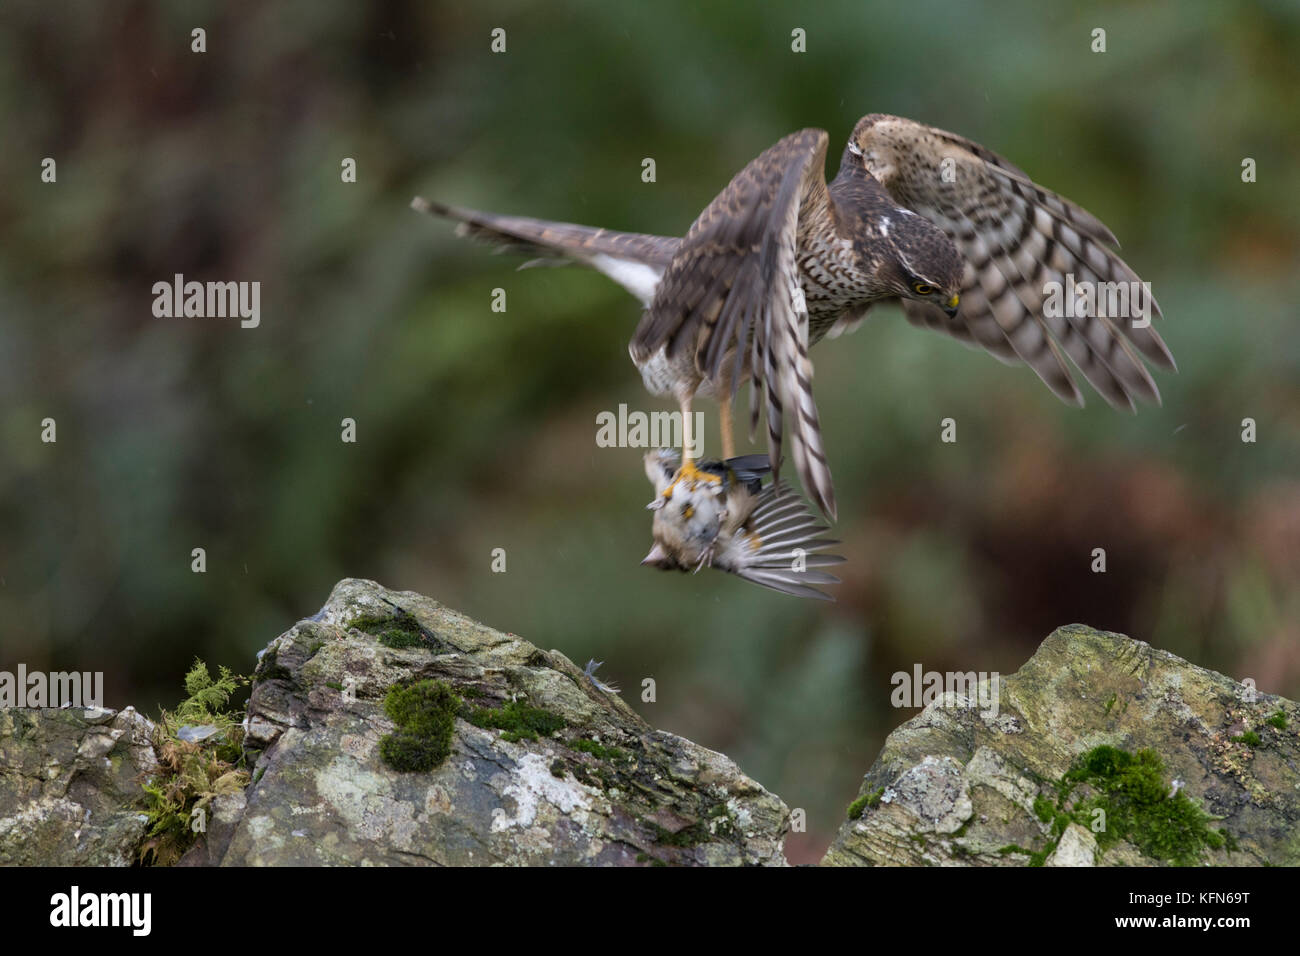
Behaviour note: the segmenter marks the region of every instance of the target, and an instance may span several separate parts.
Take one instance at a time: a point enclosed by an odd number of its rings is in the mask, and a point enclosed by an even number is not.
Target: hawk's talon
[[[684,479],[695,482],[721,483],[721,476],[700,470],[693,461],[687,460],[679,469],[673,483]]]

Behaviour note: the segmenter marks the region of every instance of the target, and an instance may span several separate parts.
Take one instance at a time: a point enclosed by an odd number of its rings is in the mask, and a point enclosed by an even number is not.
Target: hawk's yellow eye
[[[918,282],[913,284],[913,288],[916,293],[920,295],[929,295],[934,291],[934,287],[927,284]]]

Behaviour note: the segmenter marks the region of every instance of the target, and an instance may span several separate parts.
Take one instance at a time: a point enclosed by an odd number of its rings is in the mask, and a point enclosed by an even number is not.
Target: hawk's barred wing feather
[[[747,362],[751,378],[751,429],[757,423],[759,393],[765,397],[770,460],[778,474],[787,408],[790,414],[790,440],[796,467],[809,496],[832,519],[836,511],[833,486],[820,435],[820,424],[812,393],[812,366],[808,356],[808,318],[800,286],[796,249],[801,216],[829,215],[824,166],[828,136],[824,130],[808,129],[787,136],[747,165],[699,216],[676,251],[632,340],[633,355],[640,361],[662,347],[672,356],[692,353],[699,376],[734,392]]]
[[[1154,316],[1161,312],[1136,275],[1108,246],[1117,244],[1114,236],[1098,219],[1074,203],[1034,183],[1023,171],[992,151],[962,137],[901,118],[877,115],[862,120],[860,141],[869,170],[901,204],[935,223],[950,237],[966,261],[960,310],[954,319],[926,303],[904,302],[908,319],[985,348],[1004,361],[1024,361],[1064,401],[1083,404],[1063,352],[1112,406],[1133,410],[1135,398],[1160,403],[1159,392],[1138,352],[1157,366],[1174,369],[1173,358],[1152,326],[1134,322],[1144,307]],[[1089,316],[1045,314],[1045,285],[1053,281],[1065,286],[1069,275],[1077,283],[1122,283],[1135,291],[1124,316]]]

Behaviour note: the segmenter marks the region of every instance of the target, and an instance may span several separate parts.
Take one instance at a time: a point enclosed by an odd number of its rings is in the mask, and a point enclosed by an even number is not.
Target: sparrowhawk
[[[1143,361],[1174,370],[1173,358],[1148,319],[1160,310],[1133,272],[1109,247],[1117,244],[1113,234],[1089,212],[1035,183],[1018,167],[969,139],[907,119],[874,113],[859,121],[844,148],[837,177],[828,184],[823,173],[829,134],[817,128],[790,133],[743,168],[699,216],[683,238],[645,235],[456,208],[415,199],[413,207],[461,221],[460,231],[537,256],[563,256],[602,271],[638,297],[646,307],[628,349],[650,392],[674,395],[683,411],[687,448],[692,396],[711,395],[720,402],[723,458],[734,457],[729,401],[738,385],[750,379],[750,438],[765,407],[770,461],[778,475],[787,427],[798,474],[808,494],[830,518],[836,515],[835,497],[813,396],[809,345],[855,327],[875,302],[897,298],[909,322],[948,334],[1009,363],[1025,362],[1067,404],[1084,404],[1066,356],[1110,404],[1133,411],[1135,398],[1160,403],[1158,391]],[[1049,284],[1131,283],[1128,316],[1099,314],[1098,310],[1050,307]],[[680,471],[693,480],[707,480],[687,458]]]

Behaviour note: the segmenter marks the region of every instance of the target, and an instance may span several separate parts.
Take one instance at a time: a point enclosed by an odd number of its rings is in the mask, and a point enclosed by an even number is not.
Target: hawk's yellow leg
[[[733,424],[732,418],[731,397],[730,391],[728,389],[725,396],[721,401],[719,410],[722,450],[722,458],[725,462],[735,457],[735,446],[732,432]]]
[[[682,436],[683,442],[682,463],[673,481],[665,491],[665,496],[670,498],[673,487],[681,480],[685,479],[692,482],[703,481],[716,483],[721,481],[721,477],[697,470],[692,459],[690,450],[693,446],[691,402],[691,397],[685,396],[679,399],[682,418]]]

